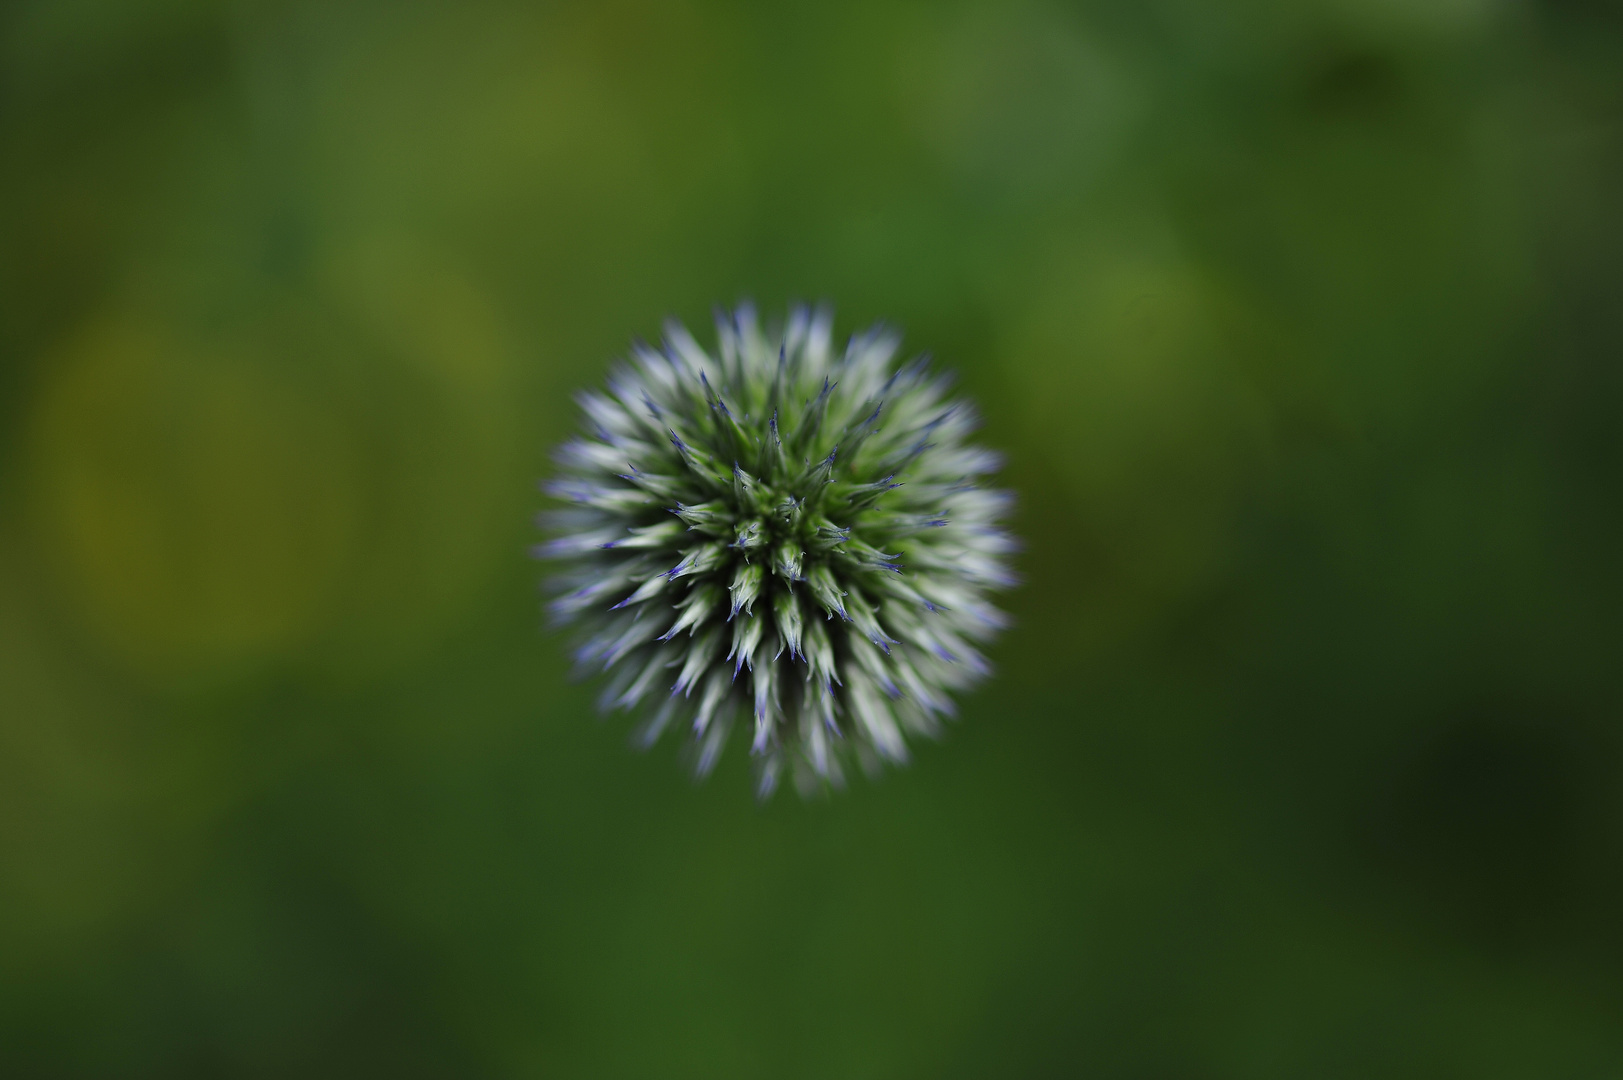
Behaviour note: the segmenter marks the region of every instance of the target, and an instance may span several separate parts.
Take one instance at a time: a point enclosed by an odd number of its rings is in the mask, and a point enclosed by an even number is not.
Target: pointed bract
[[[542,488],[566,505],[542,516],[551,536],[535,553],[561,565],[549,611],[556,622],[578,629],[577,665],[608,674],[600,704],[643,712],[637,742],[648,746],[677,721],[692,729],[698,774],[712,770],[737,717],[749,716],[759,795],[770,795],[786,771],[802,791],[842,785],[848,766],[906,761],[908,736],[931,736],[954,710],[953,697],[988,674],[981,647],[1007,623],[990,594],[1014,582],[1007,560],[1017,546],[1002,526],[1010,496],[979,484],[999,463],[999,456],[967,442],[976,414],[922,358],[897,366],[898,338],[881,326],[853,338],[841,356],[832,349],[829,312],[794,309],[782,329],[762,328],[752,307],[717,312],[718,353],[710,355],[680,323],[668,323],[662,351],[640,344],[600,391],[578,395],[587,431],[557,450],[560,474]]]

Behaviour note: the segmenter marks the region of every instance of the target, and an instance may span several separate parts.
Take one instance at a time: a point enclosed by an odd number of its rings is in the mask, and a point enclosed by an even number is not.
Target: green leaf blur
[[[809,4],[19,0],[0,8],[0,1070],[3,1076],[1580,1078],[1623,1075],[1623,559],[1623,10],[1601,0],[1284,0]],[[576,424],[571,395],[672,314],[696,329],[743,296],[767,311],[829,299],[842,332],[890,319],[983,406],[982,443],[1008,451],[1025,586],[1007,598],[1018,624],[991,651],[999,672],[910,766],[825,801],[754,803],[742,746],[700,787],[595,714],[543,620],[531,547],[548,453]]]

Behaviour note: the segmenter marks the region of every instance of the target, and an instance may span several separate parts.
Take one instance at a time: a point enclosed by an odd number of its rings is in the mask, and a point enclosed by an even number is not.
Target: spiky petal
[[[578,663],[611,674],[603,706],[642,711],[644,743],[680,720],[694,733],[700,775],[712,769],[737,715],[750,717],[759,793],[769,794],[787,767],[803,791],[841,781],[850,762],[905,761],[907,735],[934,735],[953,697],[988,673],[980,648],[1006,624],[988,596],[1014,582],[1006,561],[1016,545],[1000,524],[1010,505],[1009,494],[980,485],[999,466],[998,456],[968,443],[975,413],[922,358],[896,368],[897,337],[882,326],[857,335],[839,357],[832,352],[829,312],[793,309],[785,326],[763,331],[751,306],[717,314],[719,350],[711,355],[680,324],[669,323],[661,350],[641,346],[611,374],[606,390],[580,396],[589,431],[558,449],[559,476],[544,489],[570,507],[544,516],[552,537],[536,554],[561,563],[552,615],[579,631]]]

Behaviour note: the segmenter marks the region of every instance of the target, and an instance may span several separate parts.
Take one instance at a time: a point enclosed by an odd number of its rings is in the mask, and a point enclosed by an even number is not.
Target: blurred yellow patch
[[[327,261],[322,275],[325,291],[345,313],[357,341],[355,423],[366,432],[370,467],[365,495],[369,529],[365,556],[350,572],[343,618],[314,661],[327,674],[347,678],[373,675],[414,659],[463,614],[499,561],[524,562],[535,480],[518,460],[517,402],[510,354],[497,313],[476,285],[402,239],[376,238],[347,246]]]
[[[1082,506],[1092,547],[1103,549],[1111,565],[1101,572],[1139,600],[1177,596],[1194,586],[1217,566],[1226,552],[1236,486],[1267,439],[1268,414],[1254,377],[1264,358],[1256,352],[1271,335],[1258,314],[1186,261],[1151,248],[1103,247],[1055,272],[1005,346],[1006,362],[1025,390],[1034,441]]]
[[[502,536],[514,536],[512,558],[520,560],[527,484],[514,466],[515,430],[510,374],[495,317],[474,287],[402,247],[372,244],[331,260],[317,291],[265,305],[206,330],[200,317],[162,319],[152,314],[108,314],[78,334],[49,363],[32,421],[33,514],[37,538],[91,635],[123,666],[162,688],[209,685],[289,662],[331,678],[369,677],[408,661],[455,620],[494,565]]]
[[[168,328],[131,316],[111,316],[77,336],[49,369],[49,381],[36,401],[32,425],[35,510],[39,534],[92,632],[115,655],[142,674],[167,682],[256,665],[298,643],[322,622],[355,542],[358,477],[353,446],[336,411],[267,361],[225,345],[182,341]]]

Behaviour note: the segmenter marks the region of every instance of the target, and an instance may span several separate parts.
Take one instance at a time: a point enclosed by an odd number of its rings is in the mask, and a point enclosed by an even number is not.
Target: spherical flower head
[[[897,368],[898,337],[880,326],[858,335],[836,356],[829,312],[795,309],[783,326],[763,332],[750,306],[717,316],[718,350],[707,353],[681,324],[668,323],[662,350],[641,346],[611,374],[605,391],[579,395],[589,431],[558,448],[559,474],[544,490],[571,505],[543,517],[553,538],[536,552],[563,565],[549,609],[557,623],[578,627],[577,666],[610,674],[599,705],[642,713],[639,741],[648,746],[673,724],[691,728],[697,774],[712,769],[736,719],[748,717],[759,795],[768,796],[787,769],[803,792],[841,782],[853,759],[867,770],[907,759],[907,734],[932,736],[954,711],[953,696],[989,673],[980,647],[1007,623],[988,595],[1013,583],[1007,560],[1015,544],[998,522],[1011,506],[1008,493],[980,486],[1000,465],[999,456],[965,441],[977,424],[969,404],[949,397],[949,379],[932,372],[925,356]]]

